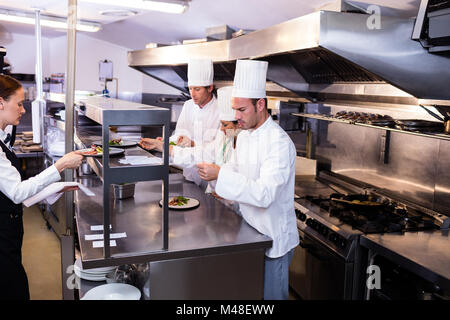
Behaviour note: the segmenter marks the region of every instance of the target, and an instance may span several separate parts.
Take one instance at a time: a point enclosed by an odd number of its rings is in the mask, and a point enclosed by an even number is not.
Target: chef
[[[200,177],[206,181],[217,180],[215,191],[220,197],[238,202],[242,216],[248,223],[260,232],[272,238],[273,242],[272,247],[266,251],[265,264],[264,291],[264,299],[288,299],[288,270],[294,249],[299,243],[299,239],[293,202],[294,191],[296,150],[291,138],[273,121],[268,112],[265,88],[268,63],[264,61],[237,60],[232,96],[232,107],[235,111],[235,118],[243,131],[238,136],[236,146],[236,157],[232,157],[230,162],[220,165],[208,163],[201,163],[197,165]]]
[[[185,102],[177,122],[176,129],[169,141],[175,143],[180,147],[202,146],[200,145],[214,141],[217,132],[220,126],[219,117],[219,110],[217,104],[217,100],[213,93],[214,89],[213,81],[214,73],[212,60],[208,59],[191,59],[188,63],[188,84],[190,95],[193,98]],[[184,168],[183,174],[187,180],[195,182],[197,185],[201,185],[202,181],[198,175],[197,169],[195,168]],[[140,144],[147,141],[147,144],[155,144],[154,139],[142,138]],[[205,189],[206,184],[202,185]],[[162,140],[160,137],[156,140]]]
[[[171,163],[187,168],[195,167],[198,162],[211,162],[220,166],[229,161],[234,154],[234,150],[236,145],[237,137],[241,130],[238,126],[237,122],[234,117],[234,111],[231,106],[231,95],[233,88],[231,85],[217,90],[217,96],[219,111],[220,129],[217,133],[213,142],[206,143],[201,146],[187,147],[183,148],[178,146],[169,145],[169,151],[171,158]],[[141,146],[147,149],[155,149],[162,152],[163,148],[163,142],[152,138],[151,141],[143,141]],[[216,181],[209,181],[205,193],[211,193],[217,198],[219,198],[214,191]],[[221,201],[234,210],[237,211],[235,203],[220,198]]]
[[[0,75],[0,276],[0,300],[29,300],[28,280],[21,261],[21,249],[23,236],[22,209],[22,201],[38,193],[45,187],[61,179],[60,173],[67,168],[76,169],[81,163],[83,156],[75,152],[67,154],[61,158],[53,165],[34,177],[22,181],[21,163],[5,140],[10,139],[4,129],[9,125],[18,125],[22,116],[26,112],[23,106],[24,96],[24,89],[18,81],[9,76]],[[73,190],[73,187],[64,189],[64,191]]]

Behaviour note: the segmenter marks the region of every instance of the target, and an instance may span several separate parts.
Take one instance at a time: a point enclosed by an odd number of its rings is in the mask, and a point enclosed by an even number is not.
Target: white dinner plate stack
[[[117,268],[115,267],[106,267],[90,269],[83,270],[81,263],[81,259],[79,258],[75,260],[74,269],[75,273],[79,278],[91,281],[105,281],[107,277],[105,277],[108,273],[112,272]]]
[[[128,284],[120,283],[112,283],[95,287],[88,291],[86,293],[80,300],[139,300],[141,296],[140,290],[135,287]]]

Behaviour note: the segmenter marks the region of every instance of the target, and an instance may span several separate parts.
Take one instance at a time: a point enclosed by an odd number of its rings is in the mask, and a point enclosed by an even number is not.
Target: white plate
[[[86,274],[81,272],[76,268],[74,268],[75,275],[82,279],[92,281],[105,281],[106,279],[105,275],[96,275]]]
[[[182,210],[191,209],[195,208],[199,206],[199,202],[198,200],[193,198],[186,197],[184,197],[188,199],[188,201],[185,205],[179,206],[173,206],[169,205],[169,209],[178,210]],[[162,206],[163,202],[163,200],[160,200],[159,204]],[[174,197],[175,196],[170,196],[169,199],[170,202],[170,199]]]
[[[128,140],[122,140],[120,145],[119,146],[115,145],[111,145],[109,146],[113,148],[122,147],[130,147],[138,145],[136,141]],[[93,144],[97,145],[102,146],[102,141],[100,140],[96,141],[94,141]]]
[[[79,258],[75,260],[74,269],[79,271],[81,273],[94,275],[104,275],[116,269],[117,268],[116,266],[106,267],[96,268],[83,270],[85,269],[82,268],[81,259]]]
[[[141,296],[141,292],[135,287],[128,284],[118,283],[111,283],[109,284],[101,285],[94,288],[88,291],[80,300],[139,300]]]
[[[110,147],[109,150],[109,152],[110,156],[111,156],[124,153],[125,152],[124,149]],[[94,155],[85,155],[83,156],[90,157],[102,157],[103,155],[103,153],[98,153]],[[90,148],[85,148],[87,149],[82,149],[76,151],[84,152],[87,152],[93,150]]]

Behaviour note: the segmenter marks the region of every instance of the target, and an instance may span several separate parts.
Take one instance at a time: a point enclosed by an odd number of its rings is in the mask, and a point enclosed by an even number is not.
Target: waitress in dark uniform
[[[0,300],[29,300],[28,280],[21,261],[21,249],[23,236],[22,209],[22,202],[40,191],[47,186],[61,179],[60,172],[67,168],[76,169],[81,163],[83,156],[75,152],[68,153],[60,159],[56,163],[39,174],[27,180],[22,181],[21,165],[18,159],[5,141],[11,139],[4,131],[7,125],[18,125],[22,116],[26,112],[23,106],[24,96],[24,90],[18,81],[8,76],[0,75],[0,205]]]

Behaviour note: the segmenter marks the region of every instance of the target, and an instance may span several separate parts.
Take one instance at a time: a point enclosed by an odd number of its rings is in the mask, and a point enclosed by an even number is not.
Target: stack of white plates
[[[98,286],[88,291],[80,300],[139,300],[141,296],[140,290],[135,287],[128,284],[118,283],[107,284]]]
[[[83,270],[81,263],[81,259],[79,258],[75,260],[74,269],[75,273],[79,278],[91,281],[104,281],[106,280],[105,276],[109,273],[115,270],[116,268],[115,266],[111,267],[96,268],[92,269]]]

